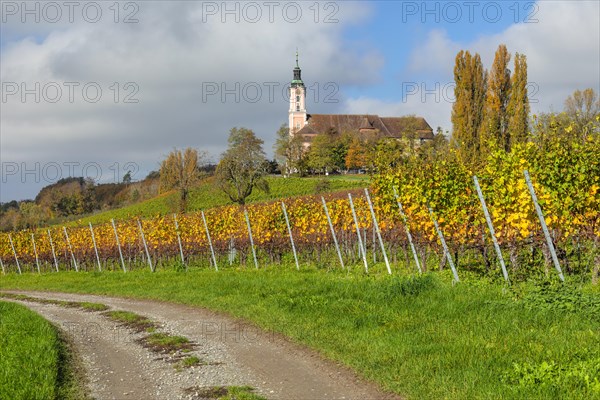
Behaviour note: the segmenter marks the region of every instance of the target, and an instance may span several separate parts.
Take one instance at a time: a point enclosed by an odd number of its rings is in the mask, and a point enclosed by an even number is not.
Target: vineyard
[[[564,151],[562,158],[551,153],[542,159],[531,156],[533,145],[525,145],[509,153],[499,152],[491,154],[485,167],[477,173],[481,192],[489,211],[491,227],[486,218],[471,172],[462,163],[446,160],[432,164],[418,176],[395,172],[376,175],[373,179],[370,200],[367,191],[357,190],[325,196],[307,196],[247,206],[224,206],[198,212],[141,219],[135,218],[94,225],[30,230],[0,234],[0,258],[4,272],[79,270],[128,270],[147,267],[153,271],[175,261],[182,268],[264,267],[295,262],[297,269],[309,265],[368,270],[376,268],[392,273],[399,270],[414,272],[437,268],[468,269],[487,274],[501,276],[499,260],[506,261],[507,274],[517,278],[550,273],[558,263],[567,274],[597,274],[600,233],[600,188],[598,159],[593,158],[599,142],[590,139],[575,151]],[[528,186],[523,170],[530,170],[533,193]],[[495,231],[494,237],[503,257],[495,251],[490,228]],[[543,218],[536,212],[533,194],[537,197]],[[549,236],[544,236],[543,223],[547,224]]]
[[[544,147],[531,144],[516,145],[510,152],[492,151],[481,166],[469,166],[451,153],[437,159],[404,158],[398,163],[371,176],[369,189],[348,189],[325,195],[304,195],[240,207],[231,205],[209,208],[202,211],[131,218],[110,216],[114,219],[0,234],[0,259],[4,274],[2,289],[35,290],[85,293],[160,300],[208,308],[239,317],[315,349],[405,398],[598,398],[598,273],[600,258],[600,137],[580,142],[558,143]],[[426,273],[443,268],[443,273]]]

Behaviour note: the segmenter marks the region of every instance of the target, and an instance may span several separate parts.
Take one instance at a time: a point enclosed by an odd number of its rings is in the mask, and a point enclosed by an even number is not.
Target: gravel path
[[[145,333],[136,333],[104,317],[100,313],[62,307],[56,305],[27,302],[22,303],[56,324],[69,334],[84,363],[92,396],[97,399],[197,399],[185,388],[219,386],[253,386],[257,393],[269,399],[293,400],[298,399],[358,399],[397,399],[399,397],[381,392],[375,385],[365,382],[347,369],[324,359],[313,351],[292,343],[277,335],[259,330],[252,326],[204,309],[162,302],[116,298],[100,296],[57,293],[10,291],[40,298],[73,301],[85,301],[105,304],[115,310],[131,311],[150,318],[159,324],[159,331],[185,336],[197,345],[191,354],[197,356],[203,361],[203,365],[177,370],[166,356],[157,355],[136,342]]]

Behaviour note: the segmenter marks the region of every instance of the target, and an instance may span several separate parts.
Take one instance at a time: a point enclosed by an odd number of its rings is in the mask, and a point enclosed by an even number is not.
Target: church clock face
[[[300,95],[301,94],[301,90],[298,88],[296,88],[295,93],[296,95]]]

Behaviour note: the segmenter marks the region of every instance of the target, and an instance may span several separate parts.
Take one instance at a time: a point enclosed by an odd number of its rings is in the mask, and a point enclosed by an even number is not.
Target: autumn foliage
[[[522,170],[529,170],[548,225],[559,248],[566,246],[574,241],[596,243],[600,240],[600,166],[597,156],[600,152],[600,138],[594,134],[584,140],[551,141],[542,146],[532,143],[518,144],[508,153],[499,148],[488,155],[485,166],[477,172],[493,221],[500,246],[518,252],[533,245],[542,248],[544,240]],[[406,251],[407,241],[392,188],[397,187],[417,248],[440,254],[441,250],[427,206],[431,207],[453,252],[488,248],[490,243],[482,210],[473,185],[471,170],[456,157],[450,155],[427,163],[407,160],[402,166],[373,176],[372,186],[374,205],[387,249],[390,253]],[[313,255],[331,248],[332,238],[319,195],[285,199],[296,246],[301,253]],[[262,256],[274,261],[292,250],[280,202],[247,205],[254,241]],[[50,234],[61,269],[72,268],[71,256],[62,227],[55,227],[48,230],[12,232],[11,237],[21,264],[34,268],[35,264],[34,240],[39,261],[49,269],[54,263],[49,237]],[[225,256],[232,246],[238,249],[242,258],[247,257],[249,242],[242,206],[230,205],[204,211],[217,255]],[[163,215],[140,221],[154,262],[180,255],[173,215]],[[205,257],[208,261],[209,247],[200,213],[178,214],[179,233],[186,258]],[[338,239],[345,248],[353,248],[357,243],[356,230],[346,192],[327,196],[327,204]],[[145,255],[137,220],[133,219],[117,221],[116,225],[123,252],[128,264],[143,266]],[[84,269],[96,269],[96,259],[89,225],[68,229],[75,257]],[[93,227],[101,260],[120,260],[112,224],[104,224]],[[363,191],[353,190],[353,195],[361,231],[371,232],[373,225]],[[0,236],[0,257],[6,266],[15,266],[14,257],[7,233]]]

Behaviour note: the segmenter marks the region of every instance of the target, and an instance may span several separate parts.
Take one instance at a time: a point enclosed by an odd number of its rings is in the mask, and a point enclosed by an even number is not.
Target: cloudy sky
[[[298,47],[304,82],[308,88],[308,111],[315,113],[372,113],[388,116],[415,114],[425,117],[432,127],[450,130],[450,115],[453,97],[452,70],[456,53],[464,48],[481,54],[485,66],[490,67],[497,45],[505,43],[510,52],[527,55],[531,111],[561,111],[565,98],[576,89],[591,87],[600,92],[600,2],[580,1],[458,1],[309,2],[275,1],[269,2],[153,1],[41,2],[1,1],[0,63],[1,97],[0,125],[1,201],[34,197],[40,188],[67,176],[87,176],[102,182],[118,182],[128,169],[137,180],[158,167],[160,160],[173,148],[194,147],[208,152],[214,162],[225,149],[229,129],[238,126],[250,127],[263,139],[269,156],[277,128],[287,120],[286,86],[291,79]]]

